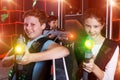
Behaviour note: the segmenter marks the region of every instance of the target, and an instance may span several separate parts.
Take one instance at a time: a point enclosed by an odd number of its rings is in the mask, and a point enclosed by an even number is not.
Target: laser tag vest
[[[29,64],[23,66],[23,70],[17,71],[18,73],[18,78],[19,76],[18,80],[32,80],[33,70],[36,63],[34,61],[33,63],[29,63]],[[50,75],[51,65],[52,61],[50,60],[46,60],[48,61],[40,61],[41,64],[39,65],[43,66],[39,69],[41,71],[38,71],[39,76],[35,76],[40,78],[37,80],[46,80],[50,79]],[[33,42],[30,48],[29,47],[29,52],[32,53],[40,52],[43,45],[48,39],[49,38],[44,37],[37,40],[38,41]],[[16,71],[14,69],[13,67],[13,69],[16,74]],[[10,78],[8,79],[10,80]]]
[[[105,71],[105,67],[110,60],[113,55],[115,50],[117,46],[117,43],[111,40],[107,39],[106,38],[96,58],[94,62],[101,70]],[[77,78],[77,80],[81,80],[79,79],[83,76],[82,72],[83,74],[82,64],[79,65],[80,67],[77,73],[76,72]],[[89,73],[88,76],[88,80],[97,80],[97,78],[93,73]]]

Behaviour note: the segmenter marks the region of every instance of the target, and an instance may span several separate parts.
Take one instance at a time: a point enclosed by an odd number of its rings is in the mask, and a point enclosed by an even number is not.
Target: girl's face
[[[37,17],[31,16],[27,16],[29,17],[25,17],[24,22],[24,30],[28,37],[28,38],[33,39],[34,39],[41,35],[43,30],[45,29],[45,24],[40,24],[39,19]]]
[[[101,31],[104,26],[104,25],[99,22],[98,19],[97,19],[93,17],[94,18],[87,18],[84,23],[85,30],[89,36],[91,36],[93,38],[97,38],[97,36],[101,35]]]

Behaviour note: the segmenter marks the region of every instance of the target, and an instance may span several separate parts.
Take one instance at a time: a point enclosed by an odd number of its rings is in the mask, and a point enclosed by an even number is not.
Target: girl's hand
[[[94,58],[91,58],[89,62],[90,63],[83,62],[83,69],[88,72],[90,73],[93,72],[95,64],[94,63]]]

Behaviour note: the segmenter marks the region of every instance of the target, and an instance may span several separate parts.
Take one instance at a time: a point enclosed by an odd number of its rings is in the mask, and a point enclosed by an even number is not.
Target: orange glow
[[[0,54],[0,59],[4,58],[7,53],[2,53],[4,54]]]
[[[7,1],[12,2],[14,0],[9,0]]]
[[[76,38],[74,33],[70,33],[69,35],[68,33],[68,37],[70,41],[74,41],[75,39]]]
[[[72,8],[72,5],[68,2],[64,0],[62,0],[65,4],[69,6],[69,8]]]
[[[5,43],[3,39],[2,38],[4,37],[0,37],[0,44],[1,44],[6,47],[9,47],[9,45]]]
[[[74,38],[74,35],[72,34],[68,35],[71,37],[69,38]]]
[[[13,0],[3,0],[9,2],[13,2]]]
[[[19,4],[17,4],[12,0],[3,0],[12,5],[13,4],[17,6]]]

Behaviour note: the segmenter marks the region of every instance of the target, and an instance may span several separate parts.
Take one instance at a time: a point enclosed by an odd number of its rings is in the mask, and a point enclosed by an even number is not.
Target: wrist
[[[11,56],[10,57],[13,62],[15,61],[15,55],[13,55]]]
[[[98,68],[96,64],[94,64],[93,71],[93,73],[95,73],[97,69]]]
[[[31,62],[29,63],[34,62],[33,59],[33,55],[31,54],[26,55],[28,56],[28,61]]]
[[[99,80],[103,80],[104,75],[104,71],[102,70],[95,64],[94,66],[93,73],[97,76]]]

